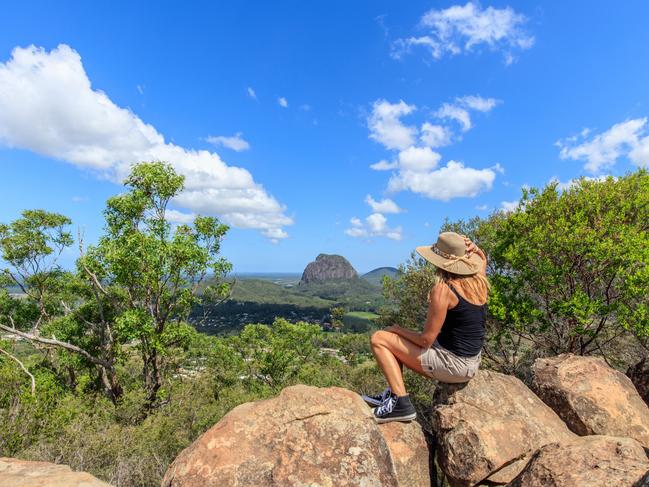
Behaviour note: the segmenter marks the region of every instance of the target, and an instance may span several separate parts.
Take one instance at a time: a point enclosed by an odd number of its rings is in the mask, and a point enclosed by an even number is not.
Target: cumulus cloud
[[[597,134],[589,138],[591,132],[585,128],[580,134],[555,142],[560,149],[560,158],[586,161],[584,168],[591,173],[597,173],[614,165],[620,157],[626,156],[635,164],[641,167],[649,166],[649,135],[647,135],[647,117],[631,119],[614,125],[609,129],[601,134]]]
[[[397,174],[393,174],[388,183],[388,191],[393,192],[408,190],[435,200],[447,201],[457,197],[473,197],[484,191],[491,190],[496,174],[492,168],[482,169],[477,169],[466,167],[460,162],[454,161],[449,161],[446,166],[432,171],[424,171],[400,170]]]
[[[448,128],[442,125],[432,124],[428,122],[424,122],[421,127],[420,141],[427,147],[436,148],[446,146],[452,142],[452,131]]]
[[[436,167],[442,155],[432,151],[429,147],[416,147],[412,146],[400,152],[398,156],[399,162],[399,167],[403,170],[416,172],[427,171]]]
[[[394,169],[398,167],[398,162],[394,161],[390,162],[386,160],[382,160],[378,162],[371,165],[370,166],[371,169],[378,171],[384,171]]]
[[[506,212],[512,212],[516,210],[519,204],[519,200],[516,200],[512,201],[502,201],[501,204],[501,210],[505,211]]]
[[[574,186],[579,183],[580,178],[571,179],[565,182],[560,181],[557,177],[552,177],[549,182],[552,183],[556,183],[556,189],[560,192],[562,192],[572,188]],[[602,175],[597,177],[593,177],[583,176],[582,178],[587,181],[602,182],[607,180],[607,178],[612,176]]]
[[[468,111],[460,106],[448,103],[444,103],[434,114],[437,118],[444,119],[451,119],[457,121],[461,125],[461,129],[465,132],[472,128],[472,122]]]
[[[429,51],[433,59],[438,60],[447,55],[452,56],[473,51],[479,47],[484,46],[493,51],[498,51],[503,53],[506,64],[514,62],[514,52],[531,48],[534,43],[534,37],[526,32],[524,28],[527,18],[510,7],[499,9],[490,6],[484,9],[476,2],[468,2],[465,6],[455,5],[445,9],[431,9],[420,18],[419,27],[426,31],[425,35],[398,39],[392,44],[391,56],[398,59],[415,47],[423,47]]]
[[[393,200],[389,199],[383,199],[379,201],[374,200],[371,195],[367,195],[365,201],[372,209],[373,212],[378,213],[387,214],[394,213],[392,214],[400,213],[403,211]]]
[[[402,239],[402,227],[390,228],[387,224],[387,219],[382,213],[374,213],[370,215],[363,221],[356,217],[351,218],[350,222],[352,226],[344,231],[349,236],[358,238],[361,237],[374,237],[381,236],[397,241]]]
[[[465,132],[472,128],[472,123],[469,110],[477,111],[485,113],[491,110],[501,102],[494,98],[484,98],[480,96],[470,95],[456,98],[455,103],[444,103],[434,114],[437,118],[444,119],[451,119],[457,121],[461,126],[462,131]]]
[[[185,190],[174,200],[174,204],[188,211],[218,216],[227,223],[236,227],[260,229],[267,235],[284,235],[282,227],[293,223],[291,218],[285,214],[286,209],[259,184],[246,169],[228,165],[214,153],[189,149],[165,141],[164,137],[151,125],[147,124],[131,111],[118,106],[103,92],[92,88],[78,53],[66,45],[61,45],[49,52],[33,46],[14,49],[10,60],[0,64],[0,143],[10,147],[22,148],[84,168],[94,170],[98,175],[120,183],[130,171],[131,164],[140,161],[161,160],[170,162],[178,172],[185,176]]]
[[[281,107],[286,108],[288,107],[288,102],[286,98],[285,97],[281,97],[279,98],[278,99],[278,103]]]
[[[401,100],[397,103],[393,104],[381,99],[374,102],[372,112],[368,119],[368,126],[370,130],[370,137],[384,146],[389,149],[404,149],[413,144],[417,133],[416,127],[402,125],[400,118],[413,112],[417,108],[413,105],[409,105]]]
[[[238,152],[244,151],[249,149],[250,147],[249,143],[242,137],[243,133],[239,132],[232,136],[209,136],[205,138],[206,141],[217,147],[222,146]]]

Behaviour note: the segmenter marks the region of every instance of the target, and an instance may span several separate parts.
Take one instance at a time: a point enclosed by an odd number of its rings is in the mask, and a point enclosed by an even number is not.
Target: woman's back
[[[458,304],[452,308],[448,310],[444,323],[437,338],[438,342],[441,346],[459,356],[466,357],[472,357],[477,355],[481,351],[485,336],[486,312],[486,304],[475,304],[469,301],[456,290],[455,286],[451,282],[447,284],[458,300]],[[479,296],[472,296],[472,298],[479,298]]]

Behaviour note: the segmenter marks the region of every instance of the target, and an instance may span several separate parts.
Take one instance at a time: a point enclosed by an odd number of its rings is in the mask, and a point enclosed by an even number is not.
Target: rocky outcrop
[[[534,376],[533,388],[541,399],[553,409],[565,422],[571,430],[579,435],[603,435],[627,437],[635,439],[649,450],[649,409],[636,390],[628,377],[610,367],[600,358],[564,354],[556,357],[537,359],[533,367]]]
[[[647,487],[649,483],[645,483],[643,477],[649,470],[649,462],[641,445],[633,439],[604,436],[584,436],[562,444],[556,443],[546,445],[536,452],[529,463],[518,477],[507,486],[510,487],[583,487],[604,486],[627,487]]]
[[[5,487],[110,487],[110,485],[99,480],[87,473],[83,472],[74,472],[66,465],[61,465],[44,462],[39,462],[20,460],[12,458],[0,458],[0,486]]]
[[[628,369],[626,374],[630,379],[643,400],[649,407],[649,358],[645,357],[639,362]]]
[[[304,486],[309,485],[332,486],[429,486],[428,463],[428,452],[421,428],[417,423],[378,425],[371,415],[370,409],[356,393],[340,388],[319,388],[300,385],[284,389],[277,398],[243,404],[235,408],[179,455],[169,468],[162,482],[163,487],[255,486]]]
[[[306,267],[302,275],[300,283],[309,284],[307,283],[320,282],[335,279],[351,279],[359,277],[357,272],[345,258],[339,255],[319,254],[314,262],[309,263]]]
[[[433,425],[437,438],[438,462],[452,486],[473,486],[484,480],[500,483],[506,483],[516,477],[525,466],[531,455],[542,446],[553,442],[570,440],[575,438],[560,418],[517,378],[481,369],[469,383],[460,385],[440,384],[434,397]]]

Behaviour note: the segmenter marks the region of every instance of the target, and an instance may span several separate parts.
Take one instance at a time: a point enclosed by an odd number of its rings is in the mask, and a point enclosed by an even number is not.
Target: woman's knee
[[[389,333],[389,332],[383,330],[379,330],[374,332],[371,336],[370,341],[372,346],[378,346],[385,345],[386,341],[386,338]]]

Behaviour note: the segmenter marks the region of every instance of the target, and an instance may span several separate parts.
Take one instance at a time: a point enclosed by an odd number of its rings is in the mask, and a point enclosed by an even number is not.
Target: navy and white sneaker
[[[372,406],[379,406],[385,401],[387,397],[391,395],[391,388],[389,387],[380,393],[373,395],[362,395],[362,399],[368,404]]]
[[[416,412],[410,400],[409,395],[398,397],[392,393],[381,405],[372,410],[375,420],[379,423],[384,423],[394,421],[398,421],[407,422],[416,419]]]

